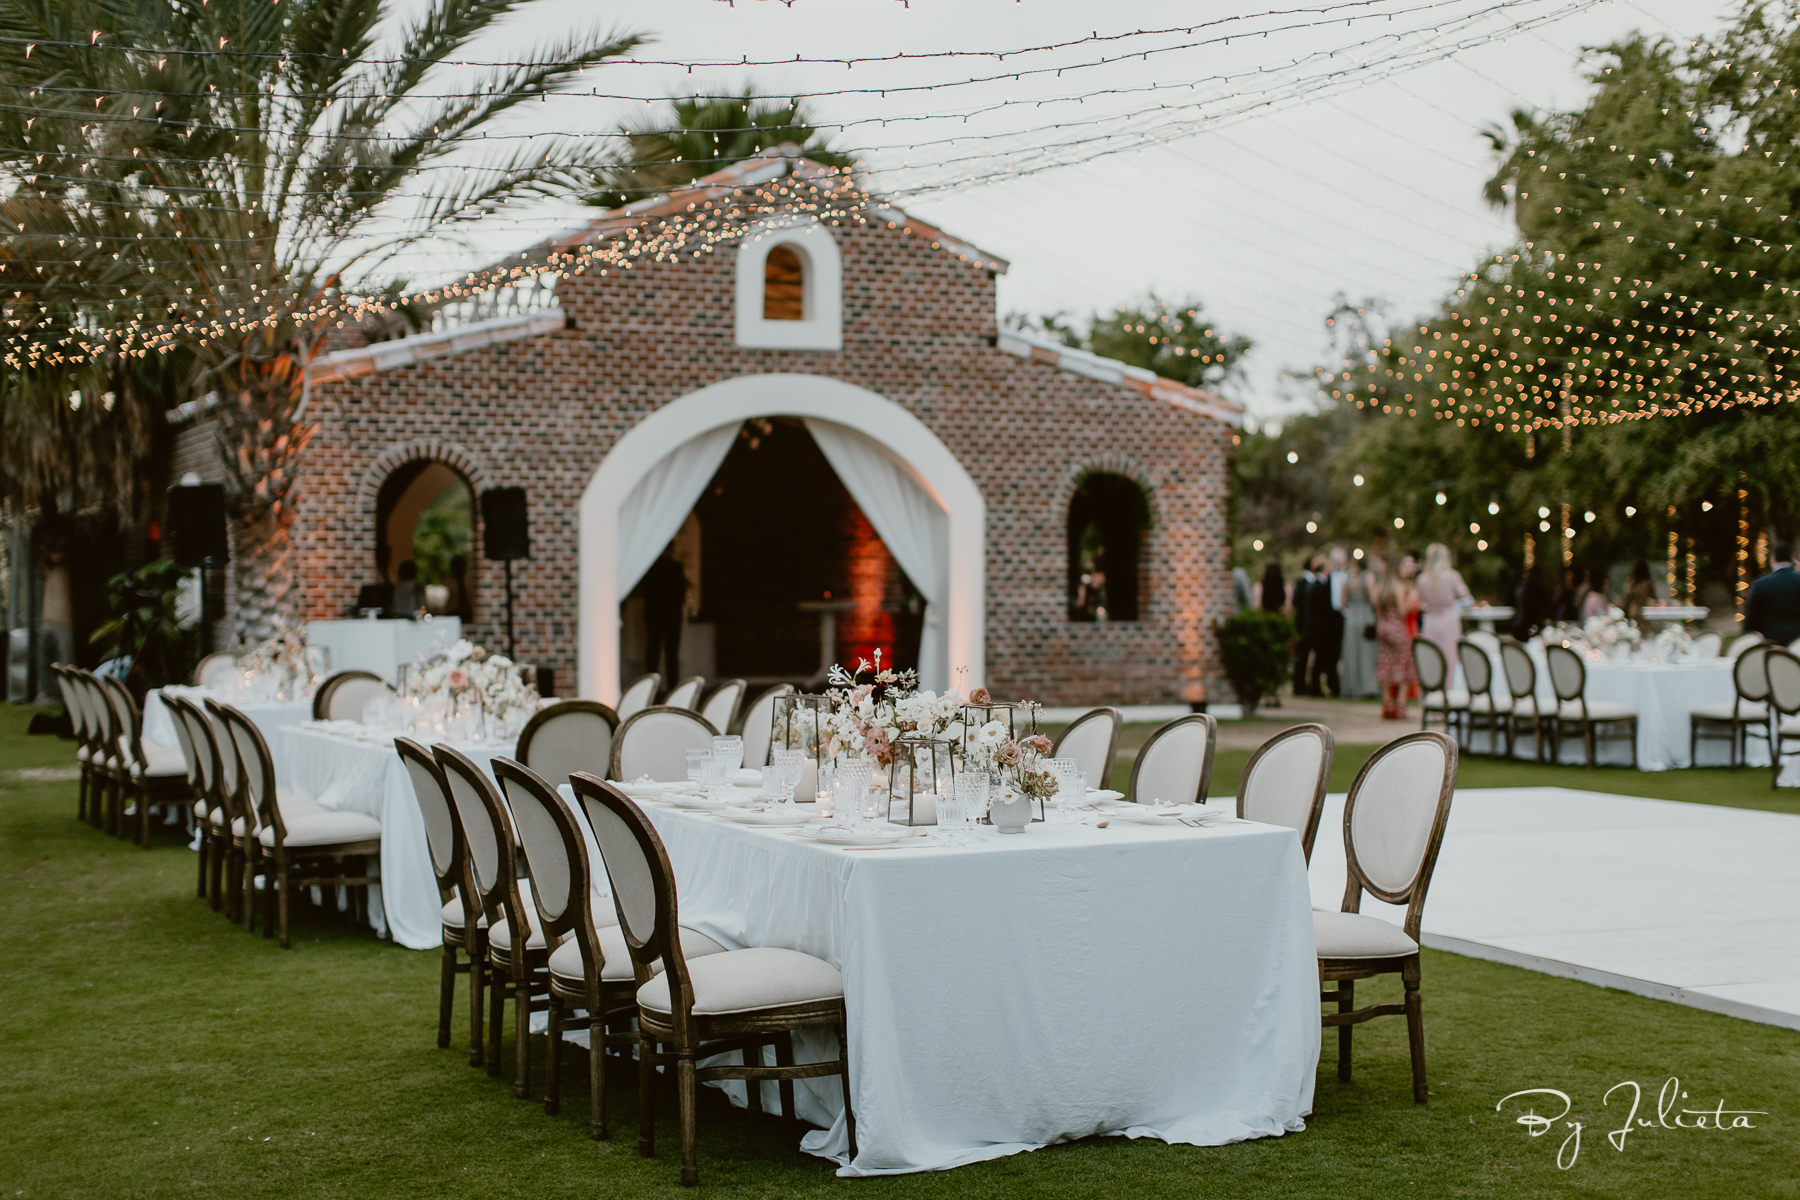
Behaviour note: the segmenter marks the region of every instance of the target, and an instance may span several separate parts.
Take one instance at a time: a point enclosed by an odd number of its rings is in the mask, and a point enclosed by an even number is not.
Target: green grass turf
[[[403,951],[302,904],[291,952],[229,925],[194,896],[195,857],[168,837],[144,852],[75,822],[75,784],[30,775],[74,762],[70,743],[22,736],[26,712],[0,706],[0,874],[8,901],[0,951],[0,1197],[630,1197],[678,1193],[672,1105],[662,1108],[662,1156],[646,1161],[635,1155],[635,1092],[621,1071],[609,1095],[616,1132],[610,1143],[590,1142],[580,1052],[562,1114],[554,1119],[466,1063],[466,1016],[459,1006],[451,1049],[434,1047],[438,954]],[[1429,950],[1423,967],[1432,1103],[1411,1104],[1403,1022],[1385,1018],[1358,1030],[1355,1082],[1336,1083],[1329,1046],[1309,1129],[1288,1137],[1210,1148],[1099,1138],[941,1173],[847,1182],[796,1149],[800,1127],[705,1099],[700,1117],[702,1187],[715,1196],[1071,1197],[1178,1196],[1213,1197],[1792,1197],[1800,1194],[1800,1034]],[[1680,1077],[1693,1106],[1770,1110],[1751,1131],[1640,1129],[1619,1154],[1603,1139],[1618,1111],[1600,1105],[1605,1088],[1630,1078],[1653,1092],[1671,1074]],[[1554,1165],[1566,1129],[1536,1140],[1494,1105],[1504,1094],[1535,1086],[1566,1090],[1586,1128],[1573,1170]],[[1129,1020],[1091,1030],[1095,1039],[1128,1036]],[[1362,991],[1397,999],[1397,988],[1364,984]]]

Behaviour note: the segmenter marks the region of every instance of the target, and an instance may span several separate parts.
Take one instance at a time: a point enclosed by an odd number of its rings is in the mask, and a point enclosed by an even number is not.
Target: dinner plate
[[[844,847],[876,847],[893,845],[904,839],[918,836],[918,832],[910,828],[879,828],[870,832],[856,831],[844,826],[823,826],[809,833],[813,838],[823,844]]]
[[[709,811],[716,812],[725,810],[728,806],[723,800],[717,800],[689,793],[673,793],[662,796],[663,802],[674,808],[693,811]]]
[[[729,805],[723,811],[723,815],[732,820],[746,825],[775,827],[804,825],[817,819],[817,814],[812,812],[784,812],[772,807],[765,811],[758,811],[752,807],[737,805]]]
[[[619,781],[608,781],[614,787],[631,799],[663,800],[666,790],[675,785],[647,781],[623,782]]]
[[[1095,803],[1124,800],[1124,793],[1109,789],[1089,789],[1085,798],[1088,803]]]
[[[1104,811],[1108,819],[1147,824],[1178,824],[1181,818],[1204,819],[1208,816],[1207,810],[1194,806],[1159,808],[1129,804],[1118,804]]]

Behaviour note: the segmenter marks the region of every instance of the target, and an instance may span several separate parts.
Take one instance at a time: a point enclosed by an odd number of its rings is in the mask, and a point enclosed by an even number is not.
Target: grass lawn
[[[635,1091],[622,1071],[612,1077],[613,1141],[589,1142],[582,1063],[556,1119],[466,1064],[466,1016],[459,1011],[451,1050],[434,1047],[438,954],[402,951],[302,905],[291,952],[229,925],[194,896],[195,856],[167,838],[147,853],[75,822],[70,743],[22,735],[28,711],[0,706],[0,870],[9,904],[0,944],[8,969],[0,979],[0,1197],[625,1197],[678,1193],[672,1104],[661,1116],[662,1157],[645,1161],[635,1154]],[[1411,1104],[1403,1021],[1386,1018],[1358,1030],[1356,1082],[1338,1085],[1329,1059],[1319,1075],[1316,1113],[1303,1134],[1209,1149],[1099,1138],[941,1173],[847,1182],[796,1149],[800,1127],[731,1110],[715,1098],[701,1107],[701,1186],[715,1196],[1072,1197],[1178,1196],[1235,1197],[1800,1197],[1800,1034],[1481,961],[1427,951],[1424,972],[1432,1103]],[[1677,1075],[1692,1107],[1767,1110],[1748,1131],[1640,1128],[1618,1153],[1604,1137],[1621,1119],[1600,1097],[1623,1079],[1643,1084],[1653,1119],[1655,1090]],[[1555,1165],[1567,1128],[1536,1139],[1494,1104],[1510,1092],[1539,1086],[1568,1092],[1583,1127],[1578,1160],[1566,1171]],[[1643,793],[1663,777],[1598,771],[1582,777]],[[1497,783],[1538,782],[1533,768],[1469,766]],[[1094,1038],[1120,1036],[1119,1026],[1094,1028]]]

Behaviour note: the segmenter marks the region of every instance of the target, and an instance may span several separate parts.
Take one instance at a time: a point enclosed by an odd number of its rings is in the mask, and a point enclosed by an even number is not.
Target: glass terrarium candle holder
[[[823,749],[825,742],[825,718],[829,710],[829,698],[821,694],[789,693],[775,697],[768,754],[764,766],[773,762],[772,753],[775,748],[802,749],[816,763],[824,760]]]
[[[907,733],[895,738],[888,779],[890,820],[905,825],[934,825],[938,823],[938,800],[954,793],[956,745],[952,739],[919,733]],[[898,816],[893,815],[896,808],[901,810]]]

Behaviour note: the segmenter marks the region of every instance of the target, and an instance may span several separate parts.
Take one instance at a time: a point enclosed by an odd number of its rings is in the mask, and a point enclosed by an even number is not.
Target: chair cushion
[[[695,999],[693,1012],[698,1015],[722,1015],[842,998],[845,990],[841,973],[827,962],[794,950],[764,947],[706,955],[687,963]],[[638,1005],[656,1012],[671,1012],[670,992],[666,974],[660,974],[637,990]]]
[[[1317,957],[1322,958],[1382,958],[1408,955],[1418,952],[1419,946],[1396,926],[1374,917],[1360,914],[1314,910],[1313,917]]]
[[[1624,703],[1589,699],[1586,703],[1586,714],[1589,719],[1598,721],[1631,718],[1637,715],[1635,709]],[[1556,718],[1563,721],[1580,721],[1583,717],[1583,706],[1581,701],[1564,701],[1556,711]]]
[[[1496,698],[1487,692],[1469,697],[1469,708],[1471,712],[1480,713],[1500,713],[1509,712],[1513,706],[1512,697],[1502,697]]]
[[[512,937],[509,920],[503,918],[491,928],[489,937],[490,945],[497,950],[503,952],[510,951],[512,944]],[[528,913],[533,928],[527,944],[527,950],[542,950],[548,948],[541,922],[536,919],[535,913]]]
[[[208,806],[206,800],[197,800],[193,806],[194,817],[198,820],[206,820],[208,817]]]
[[[1465,691],[1450,691],[1448,695],[1447,707],[1452,710],[1461,710],[1469,707],[1470,697]],[[1435,691],[1426,695],[1422,702],[1425,708],[1435,710],[1446,709],[1446,697],[1443,691]]]
[[[83,746],[78,749],[77,756],[79,762],[86,763],[92,758],[92,751],[88,746]]]
[[[140,741],[145,761],[141,764],[131,760],[130,767],[134,776],[163,777],[185,777],[187,773],[186,759],[178,749],[149,741]]]
[[[1778,733],[1782,736],[1800,736],[1800,716],[1785,717],[1779,722]]]
[[[283,820],[288,830],[283,843],[290,848],[378,840],[383,830],[379,821],[362,813],[334,811],[316,807],[307,811],[292,812],[284,805],[282,811]],[[264,846],[274,846],[275,830],[269,826],[260,831],[259,838]]]
[[[624,982],[635,978],[629,951],[621,927],[616,924],[597,928],[599,948],[604,961],[601,978],[603,982]],[[551,974],[579,985],[585,978],[579,941],[572,936],[551,954],[549,964]],[[686,927],[680,929],[682,954],[689,960],[728,951],[708,936]],[[659,959],[653,966],[658,973],[664,968]]]
[[[444,926],[454,929],[462,930],[464,923],[464,917],[461,898],[460,894],[453,894],[452,898],[443,906],[441,914],[441,922]],[[487,924],[485,914],[479,918],[477,923],[479,928],[485,928]]]
[[[1734,705],[1731,701],[1696,705],[1690,712],[1693,719],[1716,721],[1731,721],[1734,717]],[[1736,705],[1736,719],[1741,721],[1766,722],[1768,716],[1767,705],[1759,701],[1738,701]]]

